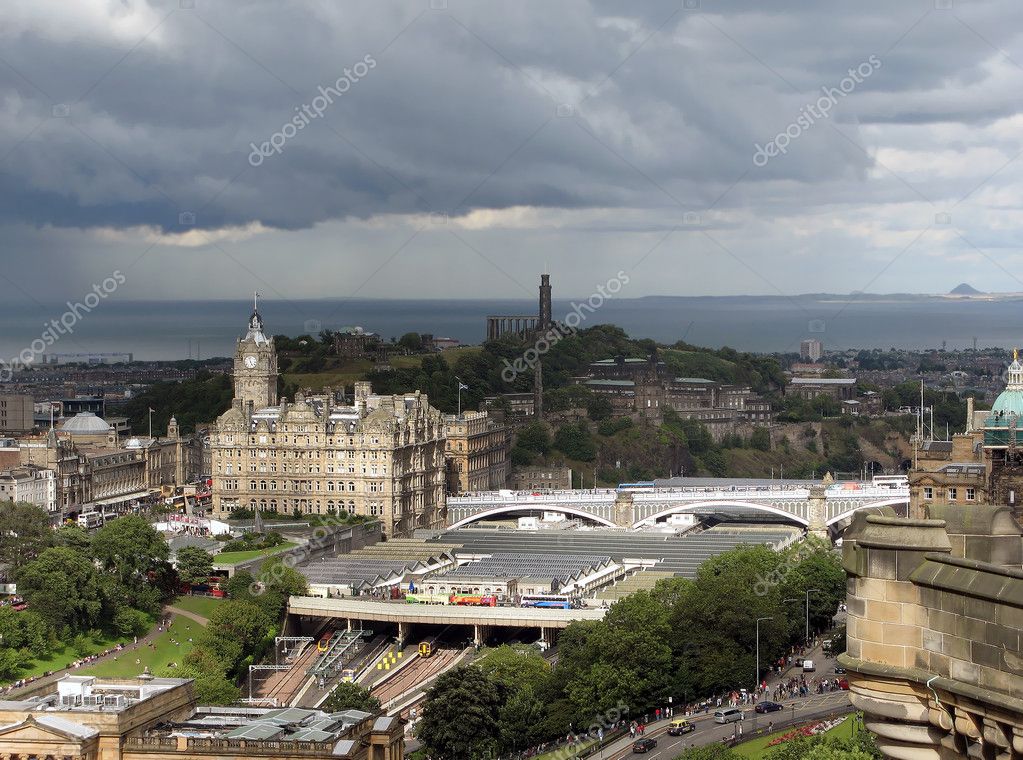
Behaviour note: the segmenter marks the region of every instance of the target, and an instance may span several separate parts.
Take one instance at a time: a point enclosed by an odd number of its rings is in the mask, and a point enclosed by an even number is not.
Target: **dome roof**
[[[999,395],[992,408],[990,420],[999,426],[1003,425],[1007,426],[1010,415],[1023,416],[1023,364],[1020,363],[1017,350],[1014,354],[1014,359],[1007,372],[1008,380],[1005,390]]]
[[[138,437],[132,437],[126,442],[125,447],[127,449],[138,449],[143,448],[142,443]]]
[[[106,434],[111,430],[111,426],[100,417],[91,412],[83,411],[64,421],[59,428],[62,432],[67,432],[73,434]]]

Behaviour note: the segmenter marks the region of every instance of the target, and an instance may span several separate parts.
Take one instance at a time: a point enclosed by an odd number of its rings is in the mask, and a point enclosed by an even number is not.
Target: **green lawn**
[[[26,662],[16,678],[5,681],[0,681],[0,685],[22,678],[41,675],[49,671],[62,670],[75,660],[83,656],[79,654],[68,644],[44,658],[36,658]],[[96,654],[114,646],[118,643],[126,643],[132,639],[115,636],[103,636],[95,639],[89,639],[86,654]]]
[[[203,627],[192,620],[177,616],[170,631],[165,630],[154,639],[155,649],[147,645],[139,644],[137,649],[128,646],[118,654],[117,659],[111,659],[93,666],[79,669],[78,673],[113,678],[129,678],[139,675],[147,665],[151,673],[158,673],[168,666],[171,661],[180,664],[193,647],[187,638],[197,638]]]
[[[261,557],[280,553],[297,545],[292,542],[285,542],[277,546],[268,549],[225,552],[215,555],[214,562],[214,567],[223,567],[232,566],[242,562]]]
[[[176,598],[171,604],[175,607],[191,612],[205,618],[209,618],[212,613],[223,600],[217,597],[184,595]]]
[[[749,741],[735,747],[734,751],[742,757],[757,759],[766,757],[774,747],[768,747],[769,742],[793,730],[793,726],[784,730]],[[827,736],[833,736],[841,738],[848,738],[852,736],[854,715],[850,715],[842,722],[826,733]]]

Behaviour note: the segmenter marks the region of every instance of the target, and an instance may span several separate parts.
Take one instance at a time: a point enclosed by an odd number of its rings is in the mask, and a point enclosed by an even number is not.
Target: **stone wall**
[[[848,670],[851,703],[864,712],[864,724],[877,735],[879,745],[887,757],[917,760],[972,757],[1005,760],[1023,757],[1023,540],[1020,528],[1005,507],[932,507],[924,520],[859,514],[846,534],[843,559],[848,575],[848,646],[840,661]]]

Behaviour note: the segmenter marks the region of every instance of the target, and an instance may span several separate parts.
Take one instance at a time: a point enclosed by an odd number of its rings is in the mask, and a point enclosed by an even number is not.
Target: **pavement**
[[[784,710],[766,714],[755,713],[752,705],[739,707],[744,713],[742,740],[749,740],[758,735],[780,730],[793,722],[797,724],[837,713],[853,711],[847,692],[840,690],[819,695],[815,694],[779,701],[785,706]],[[717,724],[713,719],[714,707],[707,712],[687,717],[696,726],[696,730],[677,738],[666,734],[671,718],[647,724],[644,737],[657,739],[657,747],[641,756],[655,760],[671,760],[687,748],[719,743],[737,734],[739,723]],[[633,756],[632,747],[635,739],[625,736],[590,756],[590,760],[619,760]],[[817,667],[815,672],[807,675],[807,680],[838,677],[834,671],[836,664],[835,658],[825,658],[818,646],[803,657],[813,659]],[[767,679],[770,690],[780,681],[803,674],[801,667],[791,667],[780,676],[775,675]],[[676,710],[674,718],[685,717]]]

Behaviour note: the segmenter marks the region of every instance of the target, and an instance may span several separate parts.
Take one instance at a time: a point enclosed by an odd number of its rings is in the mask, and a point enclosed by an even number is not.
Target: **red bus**
[[[480,606],[497,607],[497,597],[490,595],[486,596],[466,595],[456,595],[450,595],[449,602],[454,605],[469,606]]]

